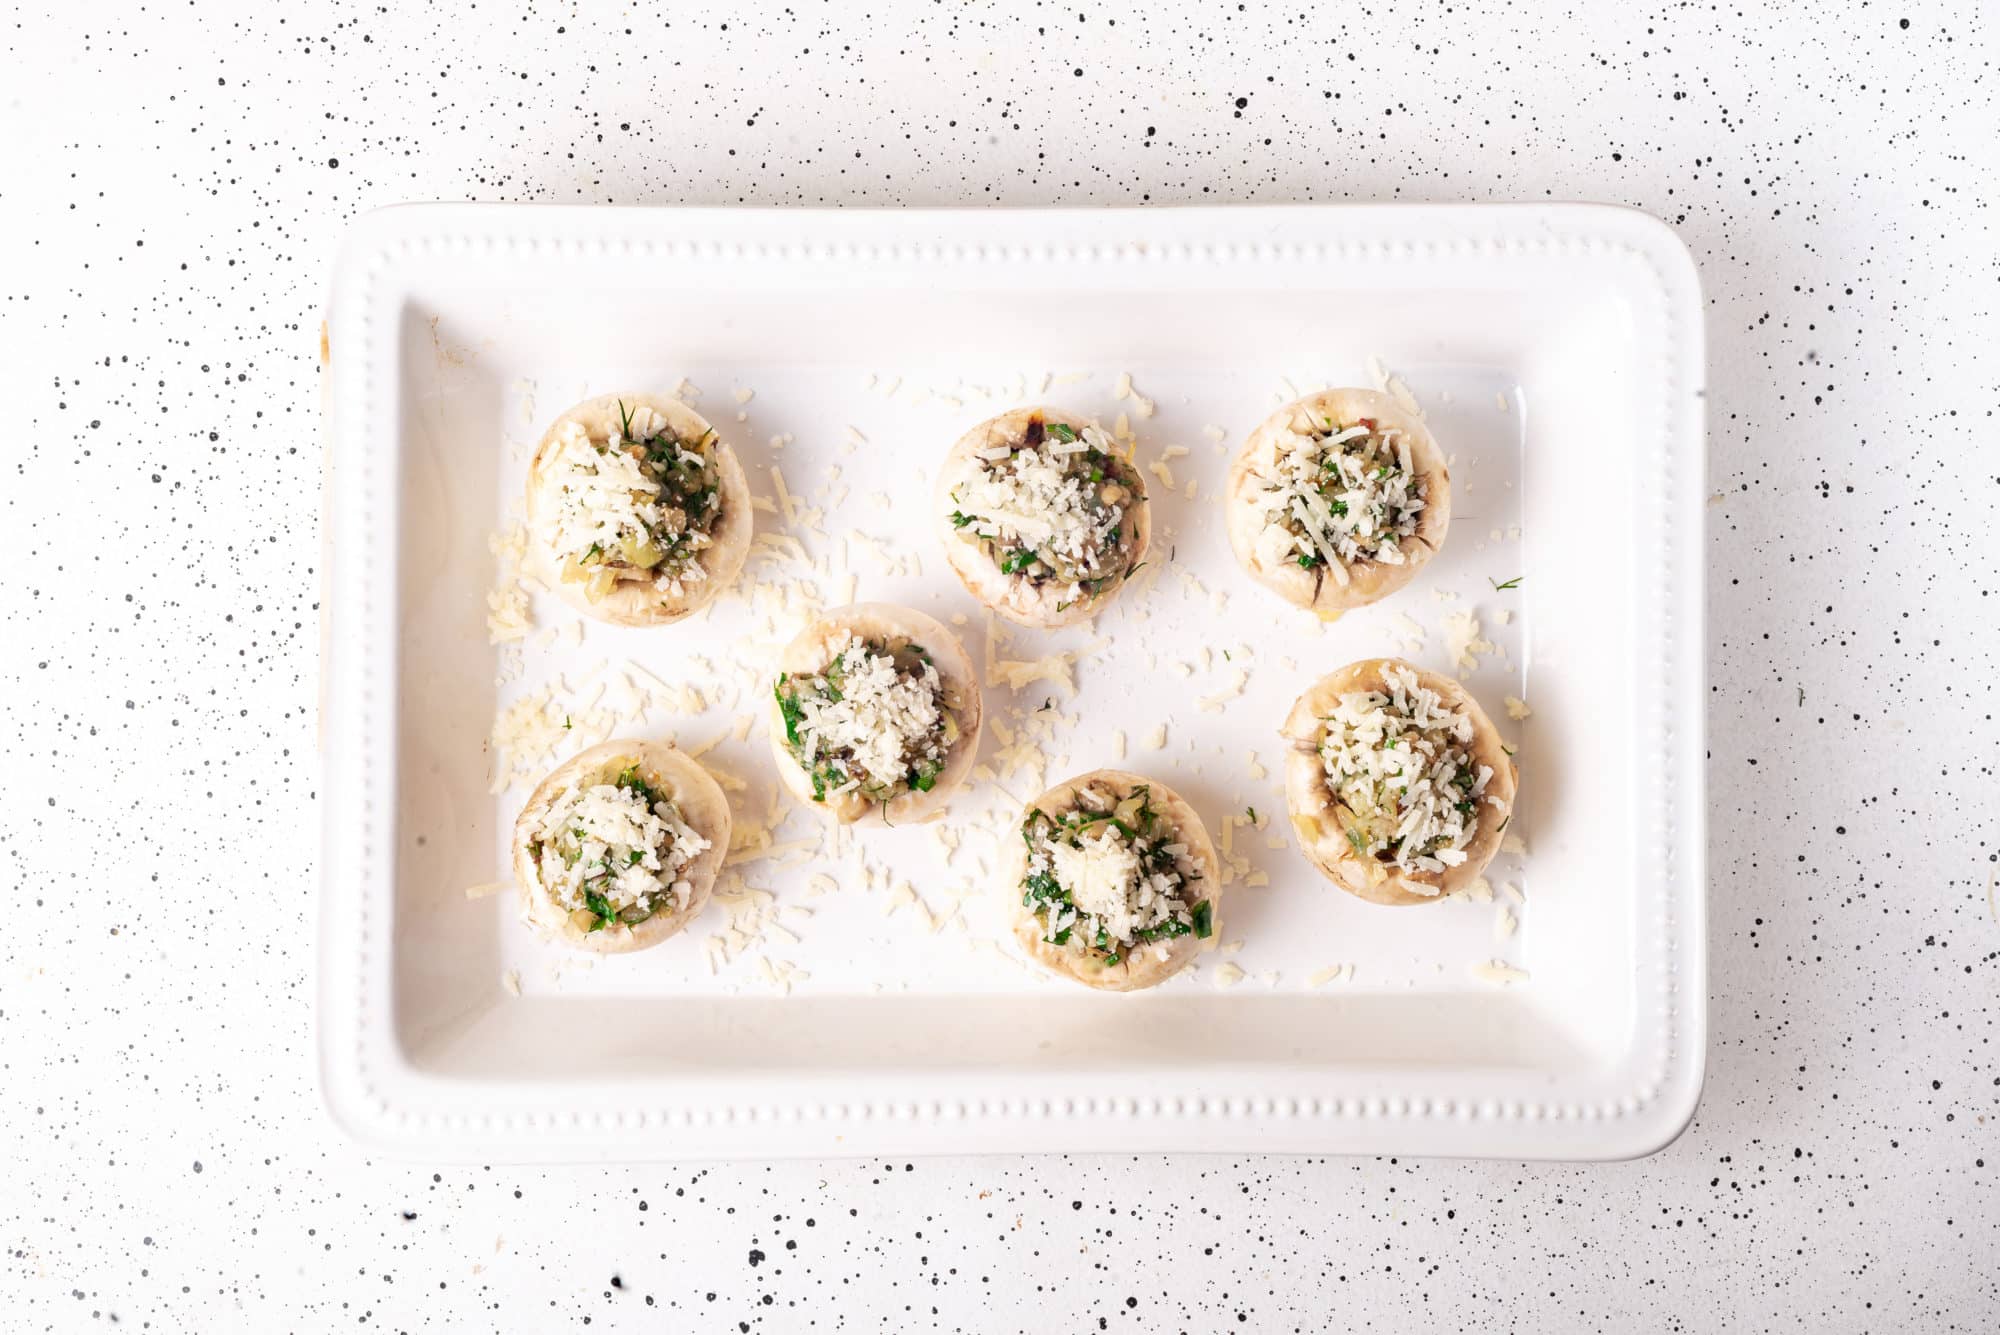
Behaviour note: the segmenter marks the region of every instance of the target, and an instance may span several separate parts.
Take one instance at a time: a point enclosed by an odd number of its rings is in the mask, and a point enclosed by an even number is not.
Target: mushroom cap
[[[1231,463],[1226,490],[1225,524],[1236,558],[1252,578],[1295,605],[1323,614],[1333,614],[1377,601],[1410,583],[1444,543],[1452,514],[1449,466],[1424,424],[1387,394],[1365,389],[1339,388],[1320,391],[1280,408],[1254,430]],[[1412,470],[1425,486],[1425,503],[1414,534],[1399,544],[1405,559],[1397,565],[1367,560],[1344,564],[1346,583],[1324,567],[1302,568],[1293,560],[1267,565],[1258,554],[1258,541],[1267,519],[1255,501],[1295,434],[1322,428],[1324,420],[1348,424],[1362,418],[1372,419],[1382,428],[1396,428],[1409,443]]]

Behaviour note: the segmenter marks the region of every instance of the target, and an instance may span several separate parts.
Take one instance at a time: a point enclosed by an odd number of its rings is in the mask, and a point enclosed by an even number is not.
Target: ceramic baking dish
[[[1700,1091],[1705,1037],[1703,734],[1703,344],[1698,276],[1674,234],[1646,215],[1607,206],[1427,206],[1085,211],[785,211],[418,205],[362,217],[336,260],[331,302],[323,885],[317,1010],[321,1084],[337,1122],[379,1150],[477,1161],[995,1151],[1290,1151],[1613,1159],[1657,1150],[1688,1122]],[[520,638],[490,642],[487,599],[532,442],[569,402],[623,389],[682,393],[737,449],[765,508],[741,595],[665,630],[589,626],[544,592]],[[1338,663],[1386,652],[1460,672],[1520,751],[1519,843],[1489,871],[1490,893],[1417,909],[1378,909],[1330,889],[1297,854],[1284,827],[1277,727],[1295,694]],[[730,867],[734,898],[658,949],[589,964],[529,937],[507,893],[468,899],[467,888],[506,880],[506,833],[525,793],[491,743],[497,714],[532,693],[573,723],[542,768],[601,733],[676,738],[729,778],[740,823],[770,832]],[[944,826],[829,840],[815,815],[776,798],[756,714],[768,684],[759,665],[811,604],[898,600],[955,623],[988,680],[985,767]],[[1219,521],[1226,452],[1291,392],[1391,380],[1420,405],[1454,466],[1455,516],[1446,549],[1408,590],[1329,626],[1281,604],[1237,569]],[[1037,784],[1112,762],[1158,775],[1195,802],[1235,865],[1216,946],[1190,973],[1149,994],[1110,997],[1033,975],[1010,952],[991,849]],[[967,425],[1035,400],[1127,423],[1154,488],[1156,570],[1089,627],[1049,633],[993,628],[946,568],[927,511],[932,467]]]

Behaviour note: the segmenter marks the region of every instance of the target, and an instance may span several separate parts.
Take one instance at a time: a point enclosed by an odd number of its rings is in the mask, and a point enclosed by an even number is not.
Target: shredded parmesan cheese
[[[1475,979],[1497,985],[1504,986],[1529,981],[1529,972],[1496,960],[1477,963],[1472,966],[1470,972]]]
[[[1403,872],[1439,873],[1466,860],[1465,848],[1477,831],[1477,804],[1493,774],[1489,766],[1475,765],[1468,750],[1474,728],[1467,713],[1453,709],[1406,668],[1389,668],[1382,673],[1385,690],[1344,693],[1324,720],[1319,750],[1329,790],[1351,816],[1344,830],[1359,856],[1382,857]]]
[[[1273,457],[1253,473],[1253,501],[1264,522],[1254,542],[1255,558],[1267,568],[1293,564],[1325,572],[1342,585],[1348,581],[1346,566],[1364,561],[1395,565],[1408,561],[1403,544],[1414,539],[1427,501],[1427,487],[1414,468],[1409,443],[1398,428],[1379,428],[1372,418],[1341,424],[1330,418],[1312,419],[1302,416],[1277,445]]]
[[[596,927],[610,926],[614,921],[628,925],[685,904],[692,887],[681,873],[711,842],[688,826],[673,803],[633,781],[567,788],[556,795],[531,831],[529,846],[540,888],[557,908],[568,912],[589,911],[598,921]]]
[[[1496,652],[1497,646],[1481,637],[1481,626],[1474,611],[1465,610],[1447,614],[1443,622],[1447,644],[1447,653],[1456,667],[1462,672],[1476,670],[1480,656]]]

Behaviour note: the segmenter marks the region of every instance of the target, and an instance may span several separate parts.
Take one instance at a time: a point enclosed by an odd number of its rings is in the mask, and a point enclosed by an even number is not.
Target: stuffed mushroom
[[[706,903],[729,846],[732,815],[719,785],[696,761],[669,744],[639,741],[612,741],[590,748],[559,767],[540,783],[515,821],[513,861],[525,921],[550,936],[597,953],[623,953],[654,945],[679,931]]]
[[[1045,407],[1010,411],[973,428],[952,447],[940,472],[935,505],[948,560],[961,581],[983,604],[1020,625],[1055,628],[1091,617],[1111,600],[1144,559],[1150,535],[1150,509],[1139,471],[1098,425]]]
[[[704,418],[677,400],[648,394],[621,394],[591,399],[564,412],[545,434],[530,465],[526,513],[556,591],[585,615],[623,626],[663,625],[682,619],[706,604],[741,573],[753,530],[749,491],[736,456]]]
[[[1392,658],[1354,662],[1318,681],[1297,699],[1285,723],[1287,805],[1293,829],[1308,860],[1336,885],[1367,901],[1388,905],[1433,903],[1471,884],[1496,854],[1513,811],[1518,772],[1487,715],[1457,681]]]
[[[1329,389],[1297,400],[1272,415],[1253,432],[1231,465],[1226,500],[1226,527],[1237,558],[1253,578],[1295,604],[1328,616],[1379,600],[1410,582],[1444,543],[1451,511],[1449,470],[1426,426],[1388,395],[1363,389]]]
[[[935,818],[972,765],[980,734],[983,704],[972,664],[958,640],[937,620],[913,610],[885,604],[858,604],[828,612],[808,626],[782,653],[771,697],[769,732],[779,776],[799,799],[827,811],[843,824],[865,821],[899,824]]]
[[[1007,840],[1010,856],[1003,887],[1015,906],[1015,937],[1029,957],[1051,971],[1101,990],[1128,991],[1154,986],[1182,970],[1219,932],[1220,877],[1211,840],[1195,810],[1164,784],[1124,771],[1098,769],[1044,792],[1027,808],[1015,837]]]

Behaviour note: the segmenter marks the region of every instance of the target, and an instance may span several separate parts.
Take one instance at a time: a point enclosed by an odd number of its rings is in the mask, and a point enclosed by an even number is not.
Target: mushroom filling
[[[1347,692],[1324,721],[1318,755],[1346,838],[1357,856],[1411,874],[1438,874],[1467,860],[1464,849],[1477,832],[1479,802],[1505,807],[1501,799],[1485,792],[1493,770],[1475,763],[1469,751],[1475,728],[1466,712],[1449,707],[1408,668],[1392,668],[1383,673],[1385,691]]]
[[[781,674],[773,690],[784,722],[786,746],[810,778],[817,802],[854,793],[872,803],[886,803],[906,793],[932,790],[960,733],[955,703],[948,699],[943,681],[927,650],[907,640],[864,640],[849,634],[837,641],[828,665],[817,674]]]
[[[563,557],[562,580],[584,585],[587,598],[595,603],[623,582],[651,582],[659,591],[678,594],[707,575],[698,557],[710,544],[719,513],[719,474],[714,455],[715,437],[712,428],[691,442],[678,438],[660,414],[643,405],[629,410],[621,403],[618,437],[597,442],[579,422],[565,422],[559,446],[556,545]]]
[[[1263,489],[1254,501],[1266,519],[1255,549],[1260,560],[1270,567],[1293,563],[1306,570],[1331,571],[1338,583],[1347,583],[1346,566],[1363,560],[1393,565],[1407,561],[1401,543],[1415,538],[1428,489],[1413,467],[1409,444],[1398,427],[1382,428],[1370,417],[1340,426],[1329,416],[1305,433],[1294,431],[1279,444],[1271,475],[1258,477]]]
[[[687,825],[675,803],[643,777],[636,767],[625,768],[612,783],[597,782],[559,792],[531,836],[529,850],[537,869],[537,879],[553,905],[567,913],[570,925],[586,933],[617,925],[635,926],[657,914],[685,906],[692,889],[684,870],[712,843]]]
[[[1190,934],[1207,939],[1213,933],[1213,910],[1188,847],[1153,804],[1149,788],[1142,785],[1121,800],[1092,786],[1079,791],[1071,808],[1059,816],[1032,808],[1020,829],[1029,854],[1021,901],[1040,921],[1043,941],[1056,946],[1076,945],[1106,965],[1118,964],[1138,949],[1152,946],[1158,959],[1166,959],[1166,942]]]
[[[1112,440],[1095,424],[1079,428],[1032,419],[1020,440],[978,451],[975,471],[950,491],[952,525],[975,536],[1000,571],[1036,587],[1056,586],[1068,600],[1061,607],[1098,594],[1130,573],[1122,527],[1128,507],[1144,493],[1132,464],[1115,453]]]

